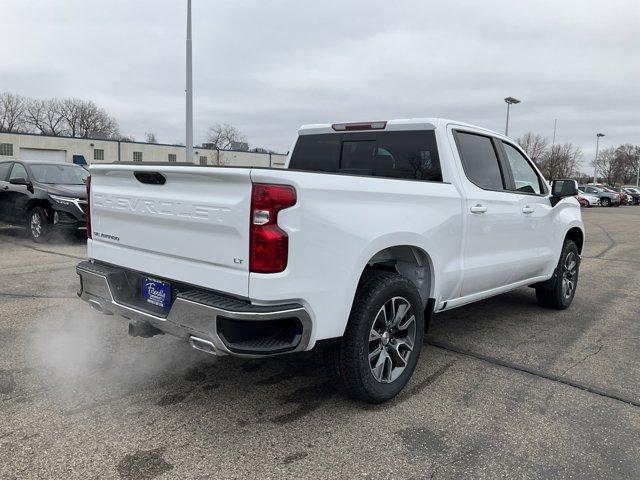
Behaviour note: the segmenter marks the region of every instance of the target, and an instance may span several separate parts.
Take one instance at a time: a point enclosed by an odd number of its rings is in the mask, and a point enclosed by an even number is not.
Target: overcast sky
[[[523,100],[511,109],[511,137],[530,131],[552,137],[554,118],[558,118],[558,142],[575,142],[583,148],[586,163],[592,161],[596,131],[605,132],[604,146],[640,142],[640,1],[615,1],[495,1],[363,0],[359,1],[193,0],[194,112],[195,142],[204,141],[208,125],[225,121],[238,127],[253,145],[288,151],[300,124],[339,121],[441,116],[470,122],[503,132],[506,95]],[[155,132],[162,143],[184,142],[184,77],[186,17],[186,0],[0,0],[0,90],[36,97],[82,97],[104,106],[118,121],[122,132],[143,140],[145,132]]]

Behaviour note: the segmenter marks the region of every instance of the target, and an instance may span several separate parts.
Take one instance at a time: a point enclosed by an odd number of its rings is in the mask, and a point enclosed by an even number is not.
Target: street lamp
[[[510,105],[513,104],[517,104],[521,101],[513,97],[506,97],[504,100],[507,104],[506,124],[505,131],[505,136],[508,136],[509,120]]]
[[[599,142],[600,138],[605,136],[605,134],[601,133],[597,133],[596,136],[597,139],[596,144],[596,150],[594,162],[594,176],[593,183],[596,184],[597,182],[597,177],[596,179],[597,173],[597,162],[598,158]]]
[[[186,155],[185,162],[193,162],[193,97],[192,74],[192,34],[191,11],[191,0],[187,0],[187,27],[186,50],[186,133],[185,137],[186,149],[185,153]]]

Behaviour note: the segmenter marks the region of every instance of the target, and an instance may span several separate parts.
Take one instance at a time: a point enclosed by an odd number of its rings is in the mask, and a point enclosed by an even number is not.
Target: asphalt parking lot
[[[574,305],[562,313],[538,308],[533,290],[525,288],[483,302],[435,316],[415,375],[407,389],[396,400],[377,407],[356,403],[330,389],[318,353],[261,361],[209,357],[170,335],[144,339],[129,337],[123,320],[94,313],[76,297],[75,264],[85,256],[82,238],[62,238],[41,246],[30,242],[20,229],[0,225],[0,478],[382,478],[405,479],[438,478],[637,478],[640,465],[640,211],[638,207],[583,209],[587,230],[587,243]]]

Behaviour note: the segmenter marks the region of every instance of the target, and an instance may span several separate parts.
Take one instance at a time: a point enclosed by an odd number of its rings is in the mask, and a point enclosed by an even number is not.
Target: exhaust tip
[[[107,315],[113,315],[113,312],[108,310],[104,309],[102,304],[100,301],[93,299],[88,299],[87,301],[92,309],[100,313]]]
[[[89,304],[92,309],[101,313],[105,313],[103,308],[100,302],[96,300],[92,299],[89,299],[88,302]]]
[[[214,345],[211,341],[205,340],[201,338],[190,335],[189,342],[194,349],[199,350],[208,354],[217,355],[217,351]]]

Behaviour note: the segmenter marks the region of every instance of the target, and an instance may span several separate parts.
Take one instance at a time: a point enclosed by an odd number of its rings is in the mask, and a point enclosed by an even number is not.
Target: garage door
[[[26,161],[51,162],[66,162],[66,151],[62,150],[37,149],[31,148],[20,148],[20,160]]]

